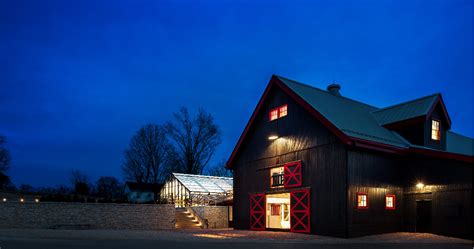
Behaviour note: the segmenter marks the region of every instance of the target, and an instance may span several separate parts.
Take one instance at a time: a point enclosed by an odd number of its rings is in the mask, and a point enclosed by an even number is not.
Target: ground
[[[210,249],[217,248],[252,248],[265,249],[296,248],[300,249],[309,248],[385,248],[472,248],[472,241],[429,234],[409,233],[394,233],[350,239],[344,239],[313,235],[276,232],[268,232],[242,231],[226,229],[218,230],[184,230],[162,231],[135,231],[113,230],[58,230],[36,229],[9,229],[0,231],[0,249],[29,248],[66,248],[70,249],[81,248],[202,248]]]

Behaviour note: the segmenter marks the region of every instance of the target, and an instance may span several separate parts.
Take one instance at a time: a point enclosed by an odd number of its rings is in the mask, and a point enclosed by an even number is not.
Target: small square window
[[[269,120],[271,121],[284,117],[288,115],[288,105],[286,104],[281,106],[280,106],[271,110],[269,113]]]
[[[272,121],[278,119],[278,109],[274,109],[270,111],[270,113],[269,117],[270,121]]]
[[[287,105],[282,105],[284,106],[279,107],[279,118],[286,116],[287,116]]]
[[[386,209],[390,210],[394,210],[395,208],[396,203],[395,202],[396,198],[395,195],[387,194],[385,197],[385,203]]]
[[[357,207],[360,209],[367,209],[368,207],[368,195],[366,194],[358,193],[357,196]]]

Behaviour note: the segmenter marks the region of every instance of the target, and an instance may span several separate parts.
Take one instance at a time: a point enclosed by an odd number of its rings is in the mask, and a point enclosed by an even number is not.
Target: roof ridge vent
[[[331,94],[335,96],[341,96],[340,92],[339,92],[341,88],[341,86],[340,85],[336,83],[333,83],[327,86],[327,91]]]

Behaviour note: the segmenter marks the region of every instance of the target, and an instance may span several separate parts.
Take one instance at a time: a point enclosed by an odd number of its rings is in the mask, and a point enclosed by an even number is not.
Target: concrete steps
[[[201,224],[194,218],[192,214],[187,211],[186,208],[176,208],[176,223],[175,228],[178,229],[201,229]]]

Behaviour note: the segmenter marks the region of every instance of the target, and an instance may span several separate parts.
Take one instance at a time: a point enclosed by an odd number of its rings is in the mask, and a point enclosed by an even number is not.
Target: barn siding
[[[311,233],[331,236],[350,237],[381,233],[403,231],[416,231],[416,199],[432,199],[433,233],[472,238],[471,208],[472,204],[472,163],[464,163],[451,160],[434,159],[410,154],[397,155],[356,148],[342,144],[327,128],[280,90],[272,89],[269,93],[239,149],[233,161],[234,177],[234,217],[236,229],[249,229],[249,199],[251,193],[273,193],[279,191],[270,188],[270,177],[269,168],[275,165],[302,159],[303,188],[311,187]],[[273,122],[268,121],[269,110],[288,103],[288,116]],[[357,209],[356,197],[358,192],[367,193],[369,197],[369,208],[365,210]],[[385,194],[394,194],[396,198],[396,210],[385,210]],[[425,132],[418,126],[419,140],[423,141],[428,135],[428,121],[420,123],[425,126]],[[414,188],[418,181],[423,181],[428,186],[421,191]],[[281,138],[270,142],[268,136],[276,134]],[[441,147],[445,141],[445,132],[443,128]],[[440,114],[438,109],[432,113],[437,118]]]
[[[368,151],[351,149],[348,153],[348,193],[347,197],[348,227],[348,236],[352,237],[372,234],[401,231],[402,227],[402,218],[403,196],[402,180],[400,176],[403,169],[399,159],[391,155],[376,153]],[[357,209],[357,193],[368,193],[368,209]],[[394,194],[396,197],[396,206],[395,210],[385,210],[385,194]]]
[[[432,232],[438,234],[468,238],[472,239],[472,164],[452,160],[434,159],[423,157],[412,157],[405,162],[404,189],[405,196],[404,219],[404,229],[407,231],[416,231],[416,201],[424,199],[432,201]],[[416,182],[422,182],[426,185],[421,189],[415,188]]]
[[[311,187],[311,233],[326,235],[345,236],[346,177],[346,148],[330,131],[323,126],[312,116],[281,91],[272,89],[269,94],[260,114],[258,113],[253,125],[234,160],[234,214],[235,220],[234,227],[238,229],[249,229],[249,193],[268,193],[278,191],[270,188],[270,173],[268,167],[280,163],[302,160],[303,187]],[[288,104],[288,116],[273,122],[268,121],[268,114],[270,110],[284,104]],[[268,136],[276,132],[281,138],[274,141],[268,141]]]

